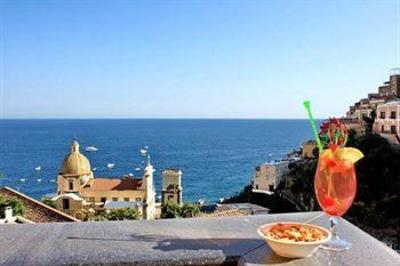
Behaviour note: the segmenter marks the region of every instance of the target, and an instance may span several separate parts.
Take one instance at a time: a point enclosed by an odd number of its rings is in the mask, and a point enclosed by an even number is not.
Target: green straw
[[[311,126],[314,136],[318,149],[320,153],[323,151],[323,148],[320,140],[318,131],[314,120],[313,117],[310,106],[312,106],[311,105],[310,101],[307,100],[303,102],[303,104],[307,112]]]

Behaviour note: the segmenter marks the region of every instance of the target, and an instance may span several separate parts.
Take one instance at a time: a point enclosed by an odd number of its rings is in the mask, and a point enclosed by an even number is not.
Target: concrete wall
[[[81,190],[81,195],[85,200],[90,201],[90,198],[94,198],[95,203],[96,202],[100,202],[102,197],[106,197],[106,200],[112,201],[114,197],[115,199],[116,197],[117,201],[125,201],[125,198],[129,198],[129,201],[143,201],[145,194],[145,192],[140,190],[141,191],[135,190],[120,190],[122,191],[116,190],[97,191],[87,190]]]

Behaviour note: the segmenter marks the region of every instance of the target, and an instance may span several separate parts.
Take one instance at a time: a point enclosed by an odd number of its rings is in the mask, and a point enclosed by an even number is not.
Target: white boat
[[[135,171],[140,171],[142,169],[138,167],[136,169],[135,167]]]
[[[115,165],[115,163],[108,163],[107,166],[108,169],[113,169]]]
[[[42,180],[43,179],[39,178],[38,177],[37,182],[41,182]]]
[[[204,199],[199,199],[198,202],[199,205],[203,205],[204,203]]]
[[[142,155],[146,155],[147,153],[147,149],[142,148],[143,149],[140,149],[141,156]]]
[[[128,173],[129,178],[130,177],[134,177],[134,174],[132,173]]]
[[[85,146],[85,151],[88,152],[94,152],[98,151],[98,148],[97,148],[93,146],[87,146],[86,148]]]
[[[51,183],[55,183],[57,181],[54,179],[50,179],[49,182]]]
[[[98,168],[93,168],[92,171],[96,171],[97,169]]]
[[[21,182],[25,182],[27,180],[25,178],[21,178],[20,181]]]
[[[219,201],[219,203],[223,203],[225,199],[224,198],[220,198]]]
[[[35,171],[40,171],[41,170],[41,166],[39,166],[35,168]]]

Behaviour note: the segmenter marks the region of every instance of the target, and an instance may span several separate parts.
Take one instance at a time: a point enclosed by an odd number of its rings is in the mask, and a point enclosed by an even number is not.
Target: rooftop
[[[107,209],[112,209],[127,208],[131,208],[135,209],[139,207],[143,206],[143,202],[137,201],[106,201],[104,207]]]
[[[90,191],[99,191],[118,190],[136,190],[141,187],[142,183],[142,179],[125,178],[119,179],[97,178],[98,177],[94,178],[90,186],[86,186],[83,190]]]
[[[0,192],[5,198],[14,197],[20,199],[25,207],[25,211],[22,217],[34,223],[43,223],[66,222],[74,222],[81,221],[77,219],[60,211],[42,203],[20,192],[14,190],[8,187],[0,187]]]
[[[0,259],[0,265],[119,265],[222,265],[275,265],[282,264],[295,266],[310,265],[399,265],[400,255],[382,243],[345,220],[340,218],[339,227],[339,233],[354,245],[351,250],[340,252],[331,252],[319,249],[311,258],[289,260],[275,255],[264,241],[255,233],[258,225],[279,221],[299,221],[304,222],[313,218],[312,223],[328,227],[328,219],[319,212],[309,212],[307,213],[296,213],[232,217],[173,219],[142,221],[99,222],[85,223],[38,224],[6,225],[0,226],[0,245],[2,252]]]

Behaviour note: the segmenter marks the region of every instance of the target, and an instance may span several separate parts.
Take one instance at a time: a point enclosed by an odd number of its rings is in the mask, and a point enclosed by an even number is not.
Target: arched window
[[[69,190],[74,190],[73,185],[73,180],[69,180]]]

